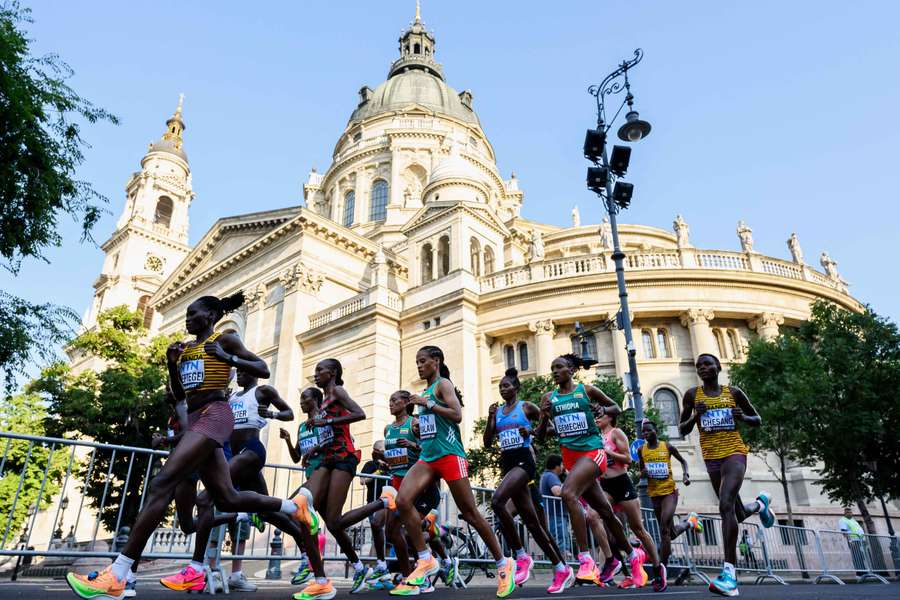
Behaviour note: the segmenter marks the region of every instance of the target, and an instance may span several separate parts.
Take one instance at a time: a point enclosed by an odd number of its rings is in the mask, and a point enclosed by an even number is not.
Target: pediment
[[[484,204],[468,202],[429,202],[414,215],[400,231],[410,238],[414,231],[431,223],[455,218],[462,212],[470,214],[505,237],[509,235],[510,231],[506,226],[490,208]]]

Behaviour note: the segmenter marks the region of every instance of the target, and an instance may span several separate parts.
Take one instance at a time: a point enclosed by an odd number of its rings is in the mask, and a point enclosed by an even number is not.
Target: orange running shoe
[[[67,583],[76,594],[85,599],[104,598],[114,600],[121,600],[124,596],[126,581],[118,579],[111,573],[111,565],[99,572],[92,572],[87,575],[81,575],[71,572],[67,574]]]
[[[336,590],[329,579],[325,584],[319,584],[314,581],[309,585],[299,592],[292,595],[293,600],[329,600],[335,597]]]
[[[308,526],[311,534],[315,535],[319,530],[319,518],[313,507],[313,502],[312,493],[306,488],[301,488],[299,492],[293,500],[298,509],[291,515],[293,519]]]
[[[189,565],[179,572],[173,575],[160,579],[160,583],[167,588],[176,591],[201,591],[205,588],[206,578],[204,572],[195,570],[192,566]]]
[[[498,585],[496,594],[498,598],[504,598],[510,595],[516,588],[515,578],[516,574],[516,562],[507,557],[504,566],[498,567],[497,572]]]
[[[426,559],[421,559],[417,560],[416,566],[412,573],[406,578],[404,583],[411,586],[422,586],[430,576],[437,574],[440,570],[440,565],[433,555]]]
[[[396,499],[397,494],[397,490],[391,486],[384,486],[380,495],[380,499],[385,501],[387,509],[393,511],[397,510]]]

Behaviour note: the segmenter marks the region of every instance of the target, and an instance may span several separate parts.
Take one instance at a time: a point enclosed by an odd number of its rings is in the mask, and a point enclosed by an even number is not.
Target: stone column
[[[247,315],[245,324],[244,339],[245,346],[249,349],[254,352],[259,349],[260,330],[262,325],[262,318],[265,301],[266,288],[263,284],[259,284],[257,288],[247,293],[246,298],[245,305],[247,309]]]
[[[784,317],[780,314],[770,312],[766,312],[757,315],[748,321],[748,324],[751,329],[755,329],[761,338],[768,341],[777,338],[779,334],[779,325],[784,324]]]
[[[623,330],[615,328],[610,330],[610,338],[613,349],[616,374],[624,383],[625,374],[629,369],[625,335]]]
[[[538,375],[546,375],[551,372],[550,365],[554,358],[553,343],[553,339],[555,332],[555,324],[551,319],[529,322],[529,330],[535,333],[535,370]]]
[[[439,239],[433,242],[432,243],[432,281],[438,280],[440,271],[439,262],[440,257],[439,252],[439,246],[440,242]]]
[[[680,314],[680,320],[682,325],[689,328],[693,353],[693,357],[703,353],[707,353],[718,355],[718,349],[716,341],[712,333],[709,323],[714,317],[714,312],[710,309],[690,309]]]
[[[487,415],[488,408],[494,400],[496,392],[493,387],[492,380],[492,371],[491,352],[490,348],[492,341],[491,337],[484,333],[480,332],[475,335],[478,344],[479,360],[479,372],[480,390],[479,411],[477,419]]]

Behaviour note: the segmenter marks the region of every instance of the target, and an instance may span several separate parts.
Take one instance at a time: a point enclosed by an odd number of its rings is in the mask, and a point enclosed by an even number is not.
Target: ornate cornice
[[[548,335],[553,336],[555,333],[555,325],[553,320],[549,319],[533,321],[528,323],[528,329],[537,335]]]
[[[300,262],[283,270],[280,276],[280,280],[286,293],[293,291],[298,288],[311,293],[317,293],[325,279],[324,275]]]
[[[784,317],[780,314],[772,312],[763,312],[748,320],[748,326],[752,329],[759,331],[760,330],[774,327],[776,328],[784,323]]]
[[[709,322],[715,318],[715,314],[713,310],[706,308],[692,308],[679,314],[681,324],[686,327],[701,325],[708,325]]]

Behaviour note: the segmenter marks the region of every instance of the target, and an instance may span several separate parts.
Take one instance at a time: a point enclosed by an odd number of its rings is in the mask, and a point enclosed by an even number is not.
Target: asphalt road
[[[842,586],[831,584],[816,585],[805,583],[785,587],[771,584],[756,586],[746,582],[740,589],[740,597],[765,600],[783,600],[789,595],[791,600],[856,600],[872,598],[900,598],[900,583],[884,584],[850,584]],[[657,595],[649,587],[639,590],[600,589],[593,587],[574,587],[559,596],[546,595],[544,582],[539,579],[514,592],[510,599],[515,600],[568,600],[603,597],[616,598],[654,597],[659,598],[663,596],[679,600],[687,600],[719,598],[700,586],[688,586],[670,587],[667,592]],[[0,600],[71,600],[76,598],[63,580],[28,582],[0,582]],[[286,600],[300,588],[284,582],[255,581],[259,584],[259,591],[252,593],[233,593],[232,596],[242,597],[246,600]],[[488,600],[494,597],[494,587],[476,586],[463,590],[451,590],[439,585],[433,594],[426,596],[429,600],[449,600],[452,592],[454,600]],[[142,600],[177,600],[178,594],[165,589],[153,580],[139,580],[137,599]],[[340,587],[336,599],[345,600],[356,599],[387,600],[390,596],[385,592],[370,591],[351,597],[345,585]],[[208,596],[191,595],[198,600]]]

